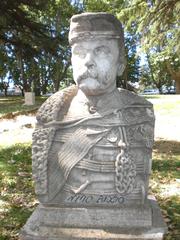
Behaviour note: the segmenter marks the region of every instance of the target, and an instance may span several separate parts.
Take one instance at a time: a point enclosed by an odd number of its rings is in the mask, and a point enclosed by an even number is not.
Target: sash
[[[55,170],[54,168],[53,177],[53,186],[51,186],[51,188],[49,196],[49,200],[53,200],[56,196],[61,190],[65,184],[68,177],[71,171],[75,165],[83,159],[90,149],[108,133],[111,129],[110,127],[109,129],[102,131],[96,131],[92,133],[87,130],[80,128],[78,128],[72,135],[64,144],[58,154],[58,166]]]
[[[74,133],[64,145],[58,155],[58,159],[59,165],[62,171],[64,176],[64,180],[66,181],[73,167],[81,160],[82,160],[91,148],[106,135],[109,130],[101,131],[94,132],[93,134],[88,134],[88,130],[82,129],[77,129]]]

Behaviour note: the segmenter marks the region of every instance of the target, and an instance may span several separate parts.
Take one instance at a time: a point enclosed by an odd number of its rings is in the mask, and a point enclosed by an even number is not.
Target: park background
[[[35,115],[40,105],[47,99],[49,95],[72,84],[73,84],[72,71],[70,57],[71,53],[68,41],[68,34],[71,15],[88,11],[96,12],[103,11],[113,13],[122,23],[124,28],[127,63],[123,76],[117,79],[117,86],[133,90],[140,94],[150,94],[154,95],[143,95],[154,104],[156,120],[152,173],[150,183],[150,192],[156,196],[161,207],[164,218],[168,225],[168,233],[164,240],[180,240],[180,173],[180,61],[180,30],[179,26],[180,6],[180,0],[168,0],[164,1],[150,0],[83,0],[30,0],[1,0],[0,7],[0,141],[0,240],[18,239],[19,231],[38,203],[36,199],[32,180],[31,159],[31,136],[36,122]],[[24,92],[35,92],[36,98],[35,106],[24,106]]]

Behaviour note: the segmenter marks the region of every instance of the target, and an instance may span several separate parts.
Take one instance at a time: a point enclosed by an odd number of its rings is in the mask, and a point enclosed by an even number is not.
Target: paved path
[[[34,129],[36,121],[35,116],[18,115],[15,119],[6,119],[0,120],[0,145],[11,145],[17,143],[24,143],[31,142],[32,137],[32,133]]]

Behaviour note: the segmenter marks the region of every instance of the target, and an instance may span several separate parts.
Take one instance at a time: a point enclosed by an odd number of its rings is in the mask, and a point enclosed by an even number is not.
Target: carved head
[[[84,14],[75,15],[71,18],[71,22],[69,36],[69,41],[72,47],[72,59],[73,73],[74,79],[79,88],[87,95],[99,95],[110,92],[116,88],[116,76],[122,74],[125,68],[124,45],[123,32],[121,24],[113,15],[106,13],[82,13]]]

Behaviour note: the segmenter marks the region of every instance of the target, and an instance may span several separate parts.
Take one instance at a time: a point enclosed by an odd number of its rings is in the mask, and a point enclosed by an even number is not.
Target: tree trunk
[[[42,70],[40,74],[41,81],[42,85],[42,89],[41,87],[42,93],[43,95],[47,93],[48,81],[47,77],[46,76],[46,71],[44,74],[43,69],[42,67]]]
[[[7,97],[7,88],[5,88],[4,91],[5,97]]]
[[[155,83],[154,73],[153,72],[153,67],[151,63],[149,54],[147,53],[146,52],[147,60],[149,66],[151,77],[154,83]]]
[[[35,96],[40,96],[41,95],[41,91],[40,82],[39,76],[35,75],[34,79],[33,80],[33,87],[32,91],[35,92]]]
[[[19,89],[21,90],[21,94],[23,98],[24,96],[24,89],[23,88]]]
[[[56,75],[56,79],[54,84],[54,88],[55,92],[59,91],[60,81],[58,77]]]
[[[176,70],[174,70],[169,62],[166,62],[167,69],[169,73],[171,76],[172,80],[175,80],[176,88],[176,94],[180,94],[180,69]]]
[[[123,77],[124,81],[123,86],[124,89],[128,89],[128,65],[126,65],[126,67],[123,73]]]
[[[18,51],[17,54],[17,58],[19,66],[20,72],[20,76],[21,82],[23,86],[23,90],[25,91],[29,91],[30,90],[26,79],[25,80],[24,71],[23,59],[21,51]]]
[[[46,94],[47,92],[48,80],[44,79],[46,80],[43,80],[42,89],[42,94]]]
[[[63,80],[66,76],[69,65],[68,63],[67,65],[63,67],[64,69],[60,71],[57,67],[55,82],[54,83],[55,92],[59,91],[60,84],[61,80]],[[57,63],[58,65],[58,62]],[[60,63],[59,64],[60,66]]]
[[[180,94],[180,78],[174,78],[176,86],[176,94]]]

